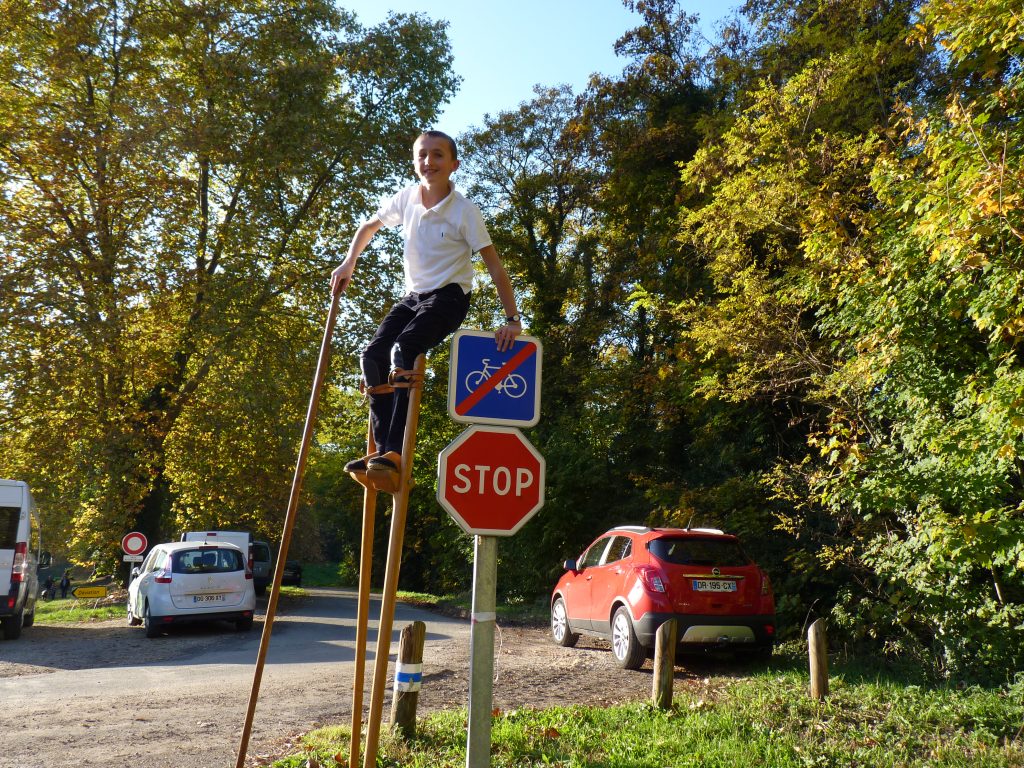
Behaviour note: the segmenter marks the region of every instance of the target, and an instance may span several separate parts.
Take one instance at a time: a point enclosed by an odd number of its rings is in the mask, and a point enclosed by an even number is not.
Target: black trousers
[[[471,295],[464,292],[460,285],[453,283],[432,291],[409,294],[393,306],[362,353],[361,362],[363,377],[368,388],[387,382],[391,368],[412,369],[417,356],[436,346],[461,326],[468,312]],[[408,388],[398,388],[393,393],[369,395],[372,430],[377,449],[382,452],[401,452],[408,408]]]

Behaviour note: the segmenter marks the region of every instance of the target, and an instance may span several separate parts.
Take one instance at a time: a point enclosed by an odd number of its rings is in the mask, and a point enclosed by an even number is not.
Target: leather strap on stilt
[[[423,386],[423,374],[401,368],[395,368],[387,375],[387,383],[396,389],[398,388],[407,389]]]
[[[423,381],[423,374],[412,370],[396,368],[389,373],[388,384],[394,388],[416,388],[421,386]]]
[[[386,394],[390,394],[394,392],[394,386],[389,383],[385,383],[369,387],[366,386],[365,380],[360,379],[359,388],[364,403],[368,401],[369,395]]]

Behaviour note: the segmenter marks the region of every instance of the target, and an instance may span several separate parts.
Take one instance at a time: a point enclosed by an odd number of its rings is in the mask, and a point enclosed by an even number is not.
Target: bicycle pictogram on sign
[[[457,422],[492,424],[508,426],[534,426],[539,419],[541,362],[542,350],[539,339],[528,336],[519,336],[510,349],[499,353],[493,332],[461,329],[453,337],[449,383],[449,415]]]
[[[520,398],[526,394],[528,386],[525,378],[517,373],[510,373],[501,381],[494,385],[494,389],[498,392],[512,398]],[[482,360],[483,368],[468,374],[465,381],[465,387],[467,391],[472,392],[476,390],[489,379],[492,373],[498,370],[498,366],[491,366],[489,357]]]

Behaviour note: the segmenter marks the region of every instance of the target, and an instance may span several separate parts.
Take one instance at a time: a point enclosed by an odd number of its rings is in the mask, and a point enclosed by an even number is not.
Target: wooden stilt
[[[376,765],[376,760],[381,721],[399,574],[408,506],[409,494],[412,488],[412,476],[423,376],[425,369],[425,355],[418,355],[414,367],[414,377],[419,383],[412,387],[409,393],[408,414],[404,436],[400,474],[397,488],[393,492],[393,511],[390,532],[385,579],[382,597],[370,706],[367,721],[367,730],[363,767],[372,768]]]
[[[351,724],[351,742],[349,758],[349,768],[359,768],[359,763],[368,625],[377,490],[366,477],[365,473],[351,473],[352,477],[364,487],[364,493],[357,610],[356,643],[354,666],[353,693]],[[367,455],[376,451],[371,422],[367,436]]]
[[[253,720],[278,602],[282,578],[296,517],[309,452],[317,416],[320,396],[326,376],[330,356],[331,342],[339,308],[339,294],[334,294],[327,317],[304,428],[284,522],[278,556],[258,653],[244,722],[237,755],[236,768],[243,768],[251,735]]]

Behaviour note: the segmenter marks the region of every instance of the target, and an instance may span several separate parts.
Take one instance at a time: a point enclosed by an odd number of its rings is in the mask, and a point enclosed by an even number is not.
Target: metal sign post
[[[544,458],[515,426],[533,426],[539,421],[542,348],[539,339],[520,335],[509,350],[497,352],[494,333],[461,329],[453,337],[449,383],[449,414],[454,421],[473,424],[438,455],[438,501],[465,533],[475,536],[466,768],[486,768],[490,765],[496,616],[497,537],[514,535],[544,504],[545,464]]]
[[[494,642],[496,618],[497,539],[493,536],[475,536],[472,609],[469,709],[466,768],[486,768],[490,763],[494,664]]]

